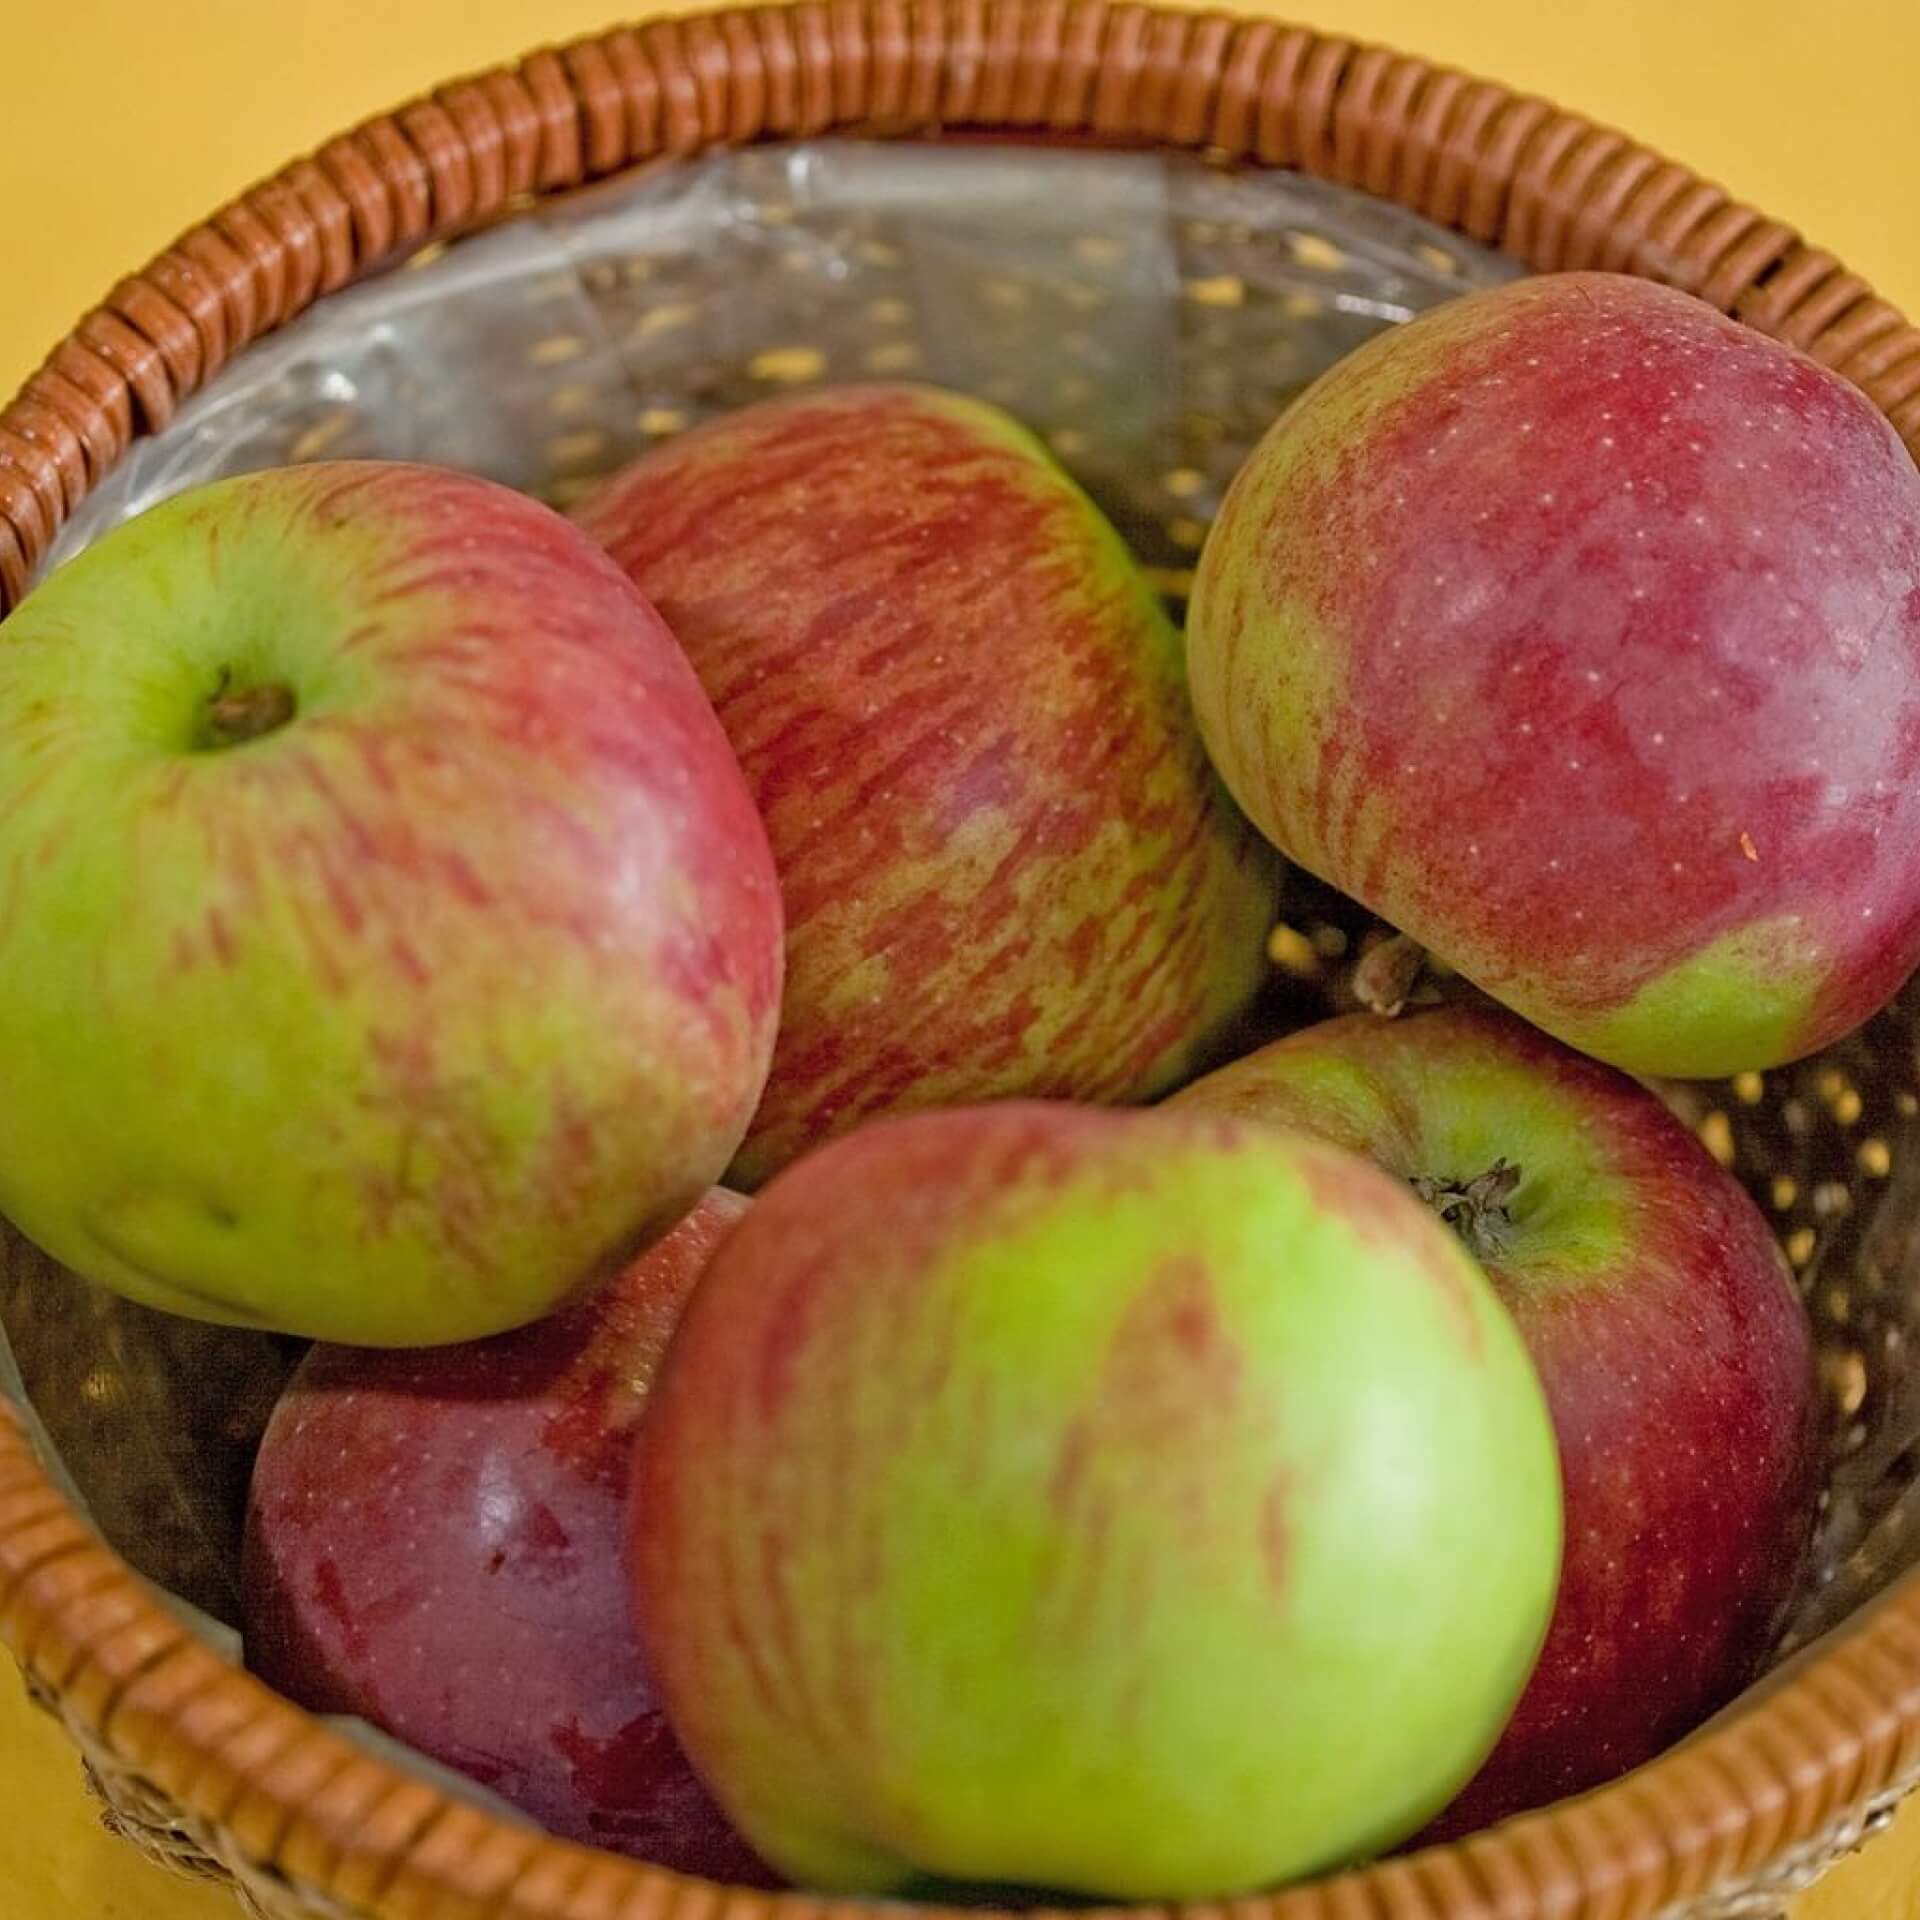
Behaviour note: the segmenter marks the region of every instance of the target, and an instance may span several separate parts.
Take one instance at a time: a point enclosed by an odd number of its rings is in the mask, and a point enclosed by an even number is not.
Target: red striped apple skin
[[[597,546],[540,503],[473,477],[405,463],[327,463],[242,476],[175,498],[116,531],[46,580],[0,632],[0,1048],[12,1079],[0,1113],[0,1208],[76,1272],[167,1310],[371,1346],[433,1345],[521,1325],[605,1279],[697,1202],[737,1148],[762,1087],[778,1014],[782,945],[778,887],[764,832],[712,707],[660,618]],[[258,700],[257,733],[216,737],[214,714]]]
[[[1026,1095],[1129,1102],[1163,1091],[1202,1057],[1261,982],[1275,868],[1208,768],[1187,703],[1178,639],[1109,525],[1038,444],[995,408],[929,388],[847,387],[767,403],[711,422],[646,455],[579,514],[668,619],[715,704],[767,824],[786,906],[788,938],[786,1006],[768,1089],[732,1178],[749,1184],[859,1118],[901,1108]]]
[[[1335,367],[1272,428],[1234,482],[1198,568],[1187,639],[1196,710],[1222,775],[1279,849],[1421,941],[1494,996],[1569,1043],[1637,1073],[1711,1077],[1801,1057],[1860,1025],[1920,961],[1920,474],[1886,419],[1832,371],[1677,292],[1615,275],[1544,276],[1451,303],[1371,342]]]

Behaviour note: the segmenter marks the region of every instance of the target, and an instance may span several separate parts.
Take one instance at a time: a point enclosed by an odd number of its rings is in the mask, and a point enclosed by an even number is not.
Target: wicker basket
[[[608,34],[466,82],[356,129],[234,202],[112,292],[0,416],[0,613],[19,598],[63,525],[139,437],[156,432],[243,347],[353,280],[636,162],[784,136],[848,130],[906,138],[1001,129],[1071,143],[1188,148],[1342,182],[1499,248],[1533,269],[1604,266],[1671,282],[1822,358],[1859,384],[1920,450],[1920,334],[1825,252],[1625,138],[1499,88],[1382,51],[1264,21],[1052,0],[835,0],[793,8],[735,11]],[[721,1891],[555,1841],[446,1795],[328,1730],[223,1661],[89,1529],[0,1399],[0,1630],[38,1696],[70,1729],[122,1832],[173,1865],[231,1880],[272,1920],[655,1920],[854,1920],[868,1909],[811,1898]],[[1234,1906],[1249,1920],[1629,1920],[1646,1915],[1765,1916],[1881,1821],[1920,1771],[1920,1574],[1912,1574],[1675,1752],[1616,1785],[1465,1842]]]

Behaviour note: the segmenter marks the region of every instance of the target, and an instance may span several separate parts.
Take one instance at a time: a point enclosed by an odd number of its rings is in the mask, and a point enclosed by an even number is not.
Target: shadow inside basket
[[[882,379],[927,380],[994,399],[1032,427],[1115,520],[1177,613],[1222,492],[1268,423],[1319,373],[1379,329],[1517,269],[1419,218],[1328,184],[1169,156],[963,142],[928,147],[822,140],[658,165],[559,201],[339,295],[244,356],[156,437],[138,442],[64,533],[53,562],[170,494],[224,475],[288,462],[353,457],[425,459],[485,474],[566,507],[622,463],[702,418],[805,384]],[[1920,1331],[1920,1102],[1914,988],[1858,1035],[1813,1061],[1724,1083],[1661,1089],[1773,1220],[1809,1306],[1821,1346],[1828,1460],[1815,1552],[1777,1638],[1781,1658],[1829,1630],[1920,1559],[1920,1372],[1905,1356]],[[231,1656],[245,1484],[261,1430],[302,1343],[175,1320],[88,1288],[7,1230],[0,1232],[0,1388],[31,1406],[46,1454],[112,1544]],[[1364,914],[1304,881],[1285,908],[1307,951],[1336,951],[1364,935]],[[1261,1019],[1278,1029],[1327,1010],[1312,964],[1278,968]]]

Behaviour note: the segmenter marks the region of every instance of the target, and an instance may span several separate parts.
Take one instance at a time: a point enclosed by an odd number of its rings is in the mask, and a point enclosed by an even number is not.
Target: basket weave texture
[[[1378,49],[1276,23],[1079,0],[836,0],[832,3],[733,11],[612,32],[452,86],[342,136],[236,200],[112,291],[0,414],[0,614],[20,598],[62,525],[139,435],[156,431],[237,352],[336,289],[569,188],[639,163],[767,138],[834,132],[921,138],[993,131],[1193,149],[1341,181],[1500,248],[1535,270],[1599,266],[1676,285],[1813,354],[1859,384],[1920,451],[1920,333],[1828,253],[1625,137],[1502,88]],[[290,1920],[855,1920],[870,1909],[809,1897],[722,1892],[506,1825],[382,1764],[224,1663],[177,1620],[65,1503],[14,1415],[0,1402],[0,1635],[80,1747],[121,1831],[176,1866],[230,1876],[255,1912]],[[1764,1916],[1877,1825],[1920,1773],[1920,1576],[1915,1576],[1704,1734],[1620,1784],[1464,1842],[1191,1918],[1253,1920],[1644,1920],[1649,1915]]]

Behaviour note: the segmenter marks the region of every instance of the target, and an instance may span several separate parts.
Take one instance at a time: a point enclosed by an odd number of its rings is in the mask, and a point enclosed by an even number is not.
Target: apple
[[[766,821],[787,909],[787,995],[771,1080],[731,1180],[753,1186],[805,1148],[881,1112],[1023,1095],[1128,1102],[1159,1093],[1202,1064],[1262,981],[1277,885],[1271,858],[1217,784],[1194,730],[1177,636],[1111,527],[1037,442],[995,407],[932,389],[878,384],[789,397],[718,418],[647,454],[578,512],[670,622],[712,698]]]
[[[0,628],[0,773],[0,1209],[67,1267],[146,1304],[204,1318],[373,1346],[454,1341],[521,1324],[605,1278],[694,1204],[732,1156],[761,1090],[777,1017],[782,945],[778,890],[764,833],[717,719],[662,621],[596,546],[548,508],[490,483],[422,466],[345,462],[249,474],[175,498],[106,537],[48,580]]]
[[[1270,429],[1232,486],[1198,567],[1187,636],[1194,702],[1212,756],[1242,805],[1283,852],[1365,904],[1509,1006],[1580,1049],[1641,1074],[1709,1077],[1794,1059],[1853,1029],[1887,1000],[1920,959],[1920,475],[1887,420],[1846,380],[1683,294],[1626,277],[1587,273],[1535,278],[1464,298],[1378,337],[1336,366]]]
[[[1548,1413],[1514,1325],[1463,1248],[1402,1185],[1344,1150],[1210,1115],[1014,1102],[878,1121],[812,1154],[772,1181],[714,1258],[680,1326],[637,1443],[630,1545],[638,1619],[670,1716],[702,1778],[757,1851],[790,1877],[821,1888],[885,1896],[925,1878],[1146,1900],[1228,1895],[1391,1844],[1435,1812],[1484,1758],[1531,1669],[1552,1604],[1559,1551],[1559,1485]]]
[[[1566,1546],[1559,1600],[1539,1664],[1497,1751],[1441,1824],[1451,1834],[1602,1782],[1650,1758],[1748,1683],[1765,1652],[1777,1608],[1792,1584],[1812,1514],[1814,1382],[1810,1325],[1766,1222],[1744,1191],[1652,1092],[1492,1008],[1446,1007],[1387,1021],[1359,1013],[1306,1028],[1184,1089],[1169,1109],[1274,1124],[1368,1155],[1453,1223],[1511,1311],[1536,1363],[1554,1419],[1564,1479]]]
[[[714,1879],[771,1882],[698,1784],[666,1723],[633,1631],[622,1559],[632,1438],[675,1321],[715,1246],[747,1203],[719,1189],[601,1294],[533,1326],[478,1342],[422,1352],[313,1346],[278,1402],[253,1469],[242,1582],[248,1663],[274,1688],[314,1712],[358,1716],[485,1785],[562,1835]]]

